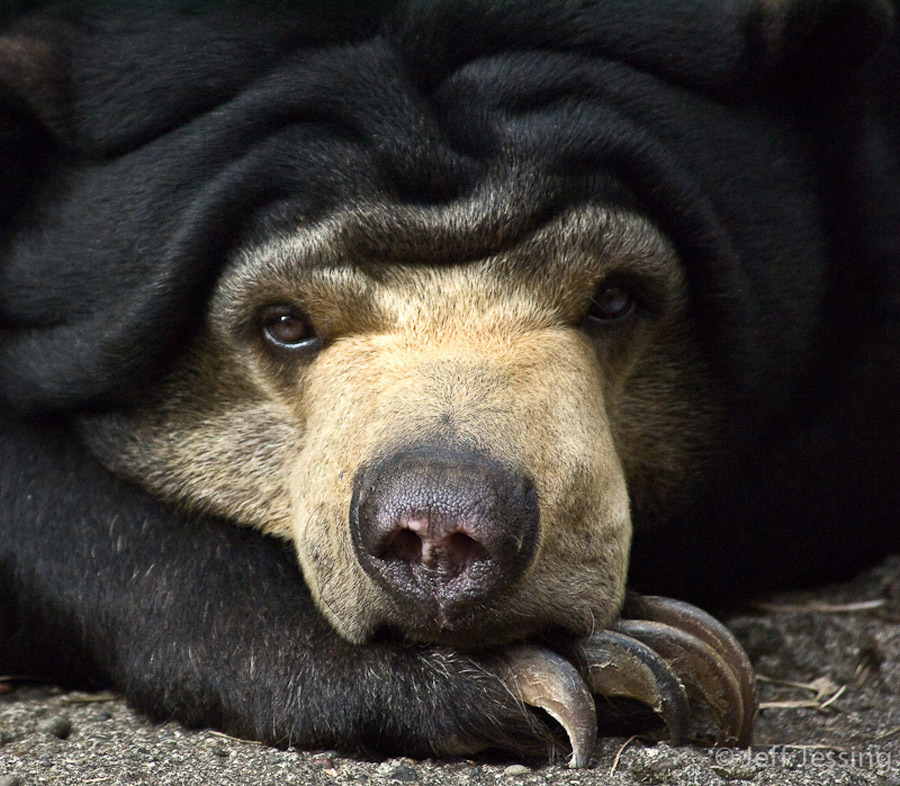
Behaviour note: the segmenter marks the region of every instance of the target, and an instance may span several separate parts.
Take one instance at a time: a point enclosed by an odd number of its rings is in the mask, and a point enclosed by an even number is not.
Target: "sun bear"
[[[115,685],[143,712],[273,743],[426,754],[469,754],[491,747],[524,754],[552,752],[565,731],[576,766],[589,760],[598,718],[592,695],[635,698],[651,706],[677,742],[693,721],[688,699],[708,704],[720,742],[749,743],[756,703],[751,666],[730,633],[705,612],[657,593],[713,604],[780,584],[844,575],[898,546],[900,405],[900,73],[889,2],[554,2],[412,1],[282,7],[173,3],[22,9],[5,20],[0,37],[0,626],[0,670],[74,683]]]

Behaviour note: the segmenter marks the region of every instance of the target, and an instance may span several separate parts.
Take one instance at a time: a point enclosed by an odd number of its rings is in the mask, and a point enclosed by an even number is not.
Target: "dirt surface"
[[[132,713],[118,696],[64,692],[57,688],[0,682],[0,786],[36,786],[40,784],[151,784],[268,786],[343,781],[477,786],[481,784],[678,784],[682,786],[717,784],[804,786],[815,784],[900,786],[900,557],[894,557],[852,582],[801,593],[777,595],[726,620],[748,650],[758,672],[763,705],[753,747],[747,750],[693,746],[675,748],[641,739],[611,738],[601,740],[588,770],[571,771],[560,765],[510,762],[384,760],[362,761],[324,752],[280,751],[206,731],[189,731],[176,724],[153,725]]]

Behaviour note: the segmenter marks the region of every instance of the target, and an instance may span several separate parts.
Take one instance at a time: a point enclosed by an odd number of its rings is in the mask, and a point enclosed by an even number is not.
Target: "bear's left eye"
[[[280,349],[302,349],[311,347],[318,342],[318,338],[308,318],[293,308],[284,306],[267,309],[261,316],[260,320],[262,333],[268,343]]]
[[[633,314],[637,307],[637,299],[631,289],[623,285],[602,285],[593,296],[587,314],[587,318],[594,323],[608,323],[618,322]]]

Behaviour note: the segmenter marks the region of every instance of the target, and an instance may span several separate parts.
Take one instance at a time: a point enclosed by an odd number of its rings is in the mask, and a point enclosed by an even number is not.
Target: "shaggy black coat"
[[[288,550],[250,531],[179,513],[110,476],[88,455],[66,423],[72,412],[125,406],[159,379],[195,325],[225,257],[237,245],[361,200],[451,201],[467,193],[513,188],[522,194],[520,216],[497,216],[497,245],[528,231],[567,204],[590,199],[627,204],[651,216],[673,241],[688,271],[692,301],[710,357],[729,390],[729,460],[712,472],[691,509],[666,521],[638,522],[631,576],[640,589],[716,598],[800,580],[844,575],[899,545],[900,470],[900,62],[890,3],[871,0],[779,3],[708,0],[556,0],[540,3],[411,1],[394,3],[227,4],[207,14],[202,4],[147,3],[6,13],[0,57],[0,671],[117,686],[143,711],[272,741],[428,753],[435,739],[472,737],[520,748],[536,733],[495,680],[474,668],[487,657],[384,644],[355,649],[338,639],[316,612]],[[492,249],[437,245],[432,263],[475,257]]]

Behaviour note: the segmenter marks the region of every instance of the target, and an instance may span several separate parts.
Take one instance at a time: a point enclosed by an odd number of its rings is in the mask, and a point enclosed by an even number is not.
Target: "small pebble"
[[[648,771],[654,774],[662,774],[681,769],[684,766],[675,757],[665,757],[649,764]]]
[[[410,782],[418,780],[418,775],[415,769],[406,765],[400,765],[393,770],[390,775],[390,779],[406,782]]]
[[[94,721],[109,721],[112,717],[111,713],[107,712],[100,712],[93,716]]]
[[[23,786],[23,781],[19,776],[13,775],[5,775],[0,777],[0,786]]]
[[[529,774],[531,771],[529,767],[519,764],[515,764],[507,767],[503,770],[502,775],[520,777]]]
[[[67,718],[60,716],[56,716],[42,721],[37,724],[37,731],[51,735],[61,739],[67,739],[72,730],[72,724]]]

